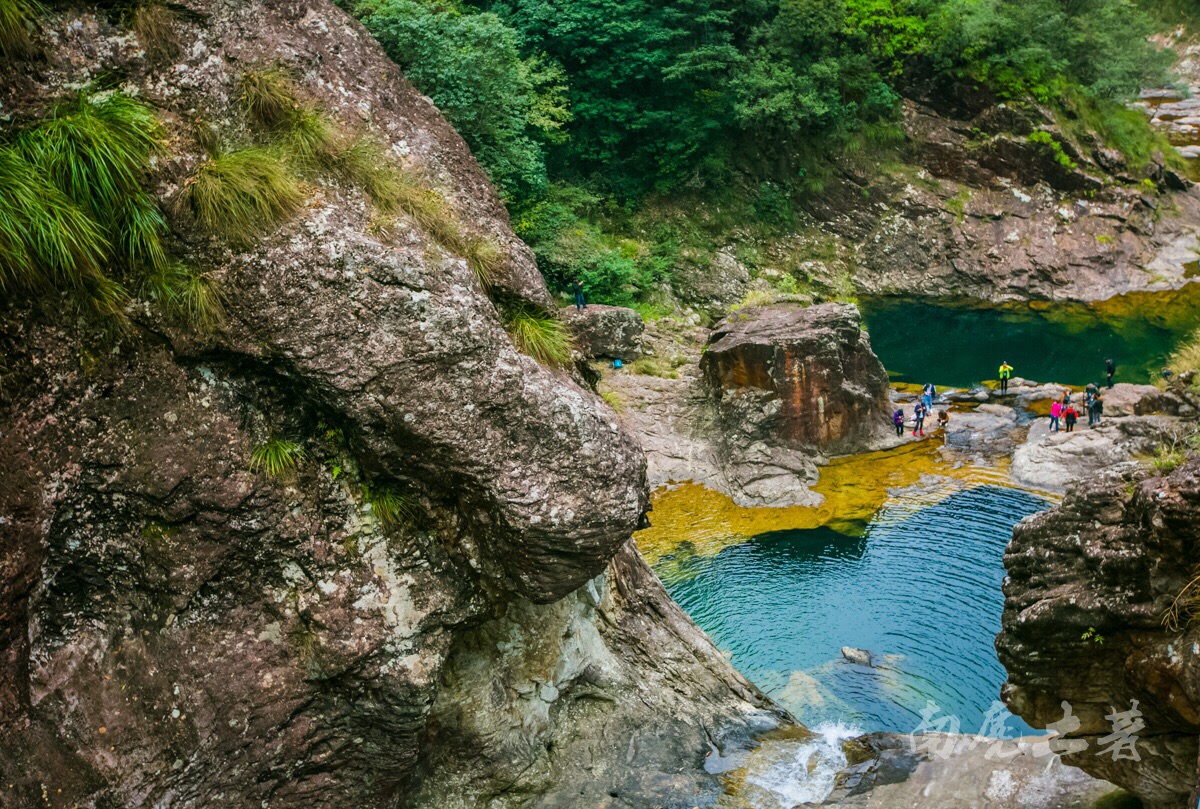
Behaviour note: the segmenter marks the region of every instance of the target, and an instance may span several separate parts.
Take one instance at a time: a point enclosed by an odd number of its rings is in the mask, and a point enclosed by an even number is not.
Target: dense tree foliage
[[[746,189],[748,209],[785,228],[790,195],[814,187],[828,156],[879,133],[893,132],[901,94],[917,86],[954,94],[966,86],[1012,100],[1030,97],[1052,104],[1065,97],[1099,103],[1127,98],[1144,85],[1164,79],[1169,58],[1146,40],[1157,22],[1133,0],[340,0],[359,16],[422,91],[430,95],[464,136],[503,191],[554,283],[578,274],[595,293],[609,300],[624,300],[662,275],[662,251],[636,250],[596,230],[596,210],[628,212],[649,194],[710,194],[734,184]]]

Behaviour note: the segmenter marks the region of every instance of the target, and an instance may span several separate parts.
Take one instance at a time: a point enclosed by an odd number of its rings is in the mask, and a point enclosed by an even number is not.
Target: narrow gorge
[[[244,807],[794,809],[807,806],[1043,809],[1195,806],[1200,733],[1195,592],[1200,349],[1200,187],[1188,155],[1182,84],[1119,107],[1153,149],[1132,149],[1081,100],[1017,99],[963,69],[942,83],[930,44],[878,60],[879,88],[857,88],[857,57],[845,55],[839,93],[880,118],[836,132],[855,148],[748,154],[698,198],[716,156],[675,185],[621,191],[654,144],[621,145],[588,115],[640,112],[650,58],[620,104],[603,105],[585,73],[622,44],[572,45],[588,28],[577,5],[301,0],[0,3],[0,798],[2,808]],[[700,43],[664,72],[674,82],[708,60],[742,66],[805,49],[796,19],[852,52],[873,17],[849,0],[826,31],[827,8],[784,2],[734,59],[718,36],[744,8],[601,9],[606,23],[630,15],[625,37]],[[1095,382],[1105,395],[1101,421],[1066,432],[1050,428],[1051,405]],[[1099,754],[1113,714],[1137,702],[1144,722],[1134,762]],[[572,145],[630,174],[585,182],[566,168]],[[1183,26],[1153,41],[1174,50],[1177,78],[1195,69],[1196,35]],[[511,81],[528,116],[510,127],[485,91]],[[950,24],[919,4],[886,3],[930,32]],[[805,180],[785,194],[754,173],[767,167]],[[625,135],[703,126],[667,116]],[[691,37],[657,36],[681,19],[713,27]],[[936,386],[925,423],[913,421],[926,382]],[[676,96],[679,105],[720,95],[707,84]],[[700,145],[655,156],[683,166]],[[1000,391],[1001,361],[1016,367]]]

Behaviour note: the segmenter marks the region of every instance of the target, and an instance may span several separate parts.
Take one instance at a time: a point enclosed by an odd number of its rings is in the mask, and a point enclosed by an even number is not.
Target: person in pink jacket
[[[1063,405],[1060,401],[1056,400],[1051,404],[1050,423],[1051,430],[1056,432],[1059,431],[1059,424],[1063,409]]]

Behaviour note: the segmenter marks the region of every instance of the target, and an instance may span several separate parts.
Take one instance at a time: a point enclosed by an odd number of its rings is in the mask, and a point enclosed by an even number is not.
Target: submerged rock
[[[867,650],[851,647],[842,647],[840,651],[843,658],[851,663],[868,667],[874,667],[872,654]]]

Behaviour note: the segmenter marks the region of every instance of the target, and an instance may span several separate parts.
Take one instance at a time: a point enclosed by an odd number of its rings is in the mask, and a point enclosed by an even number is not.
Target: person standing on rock
[[[1056,400],[1052,402],[1050,413],[1050,430],[1054,432],[1058,432],[1060,428],[1060,418],[1065,407],[1060,401]]]
[[[1065,422],[1065,432],[1073,432],[1078,417],[1078,413],[1073,406],[1068,405],[1063,415]]]
[[[1105,359],[1107,383],[1107,387],[1111,389],[1113,386],[1113,380],[1115,373],[1115,361],[1111,358]]]
[[[927,414],[932,411],[935,392],[935,386],[931,383],[926,383],[923,388],[923,395],[922,400]]]
[[[902,408],[897,408],[893,414],[893,421],[896,431],[896,435],[899,437],[903,435],[904,429],[904,412]]]
[[[574,301],[577,311],[579,311],[587,308],[586,300],[583,286],[579,278],[575,278],[570,287],[574,296]]]
[[[1092,425],[1097,426],[1101,423],[1101,419],[1103,411],[1103,396],[1098,391],[1093,400],[1092,405],[1094,421]]]
[[[917,435],[924,436],[923,425],[926,413],[923,403],[918,402],[914,409],[914,423],[913,436],[916,437]]]
[[[1006,361],[1002,361],[999,369],[1000,391],[1003,394],[1007,394],[1008,386],[1008,382],[1012,375],[1013,369]]]

